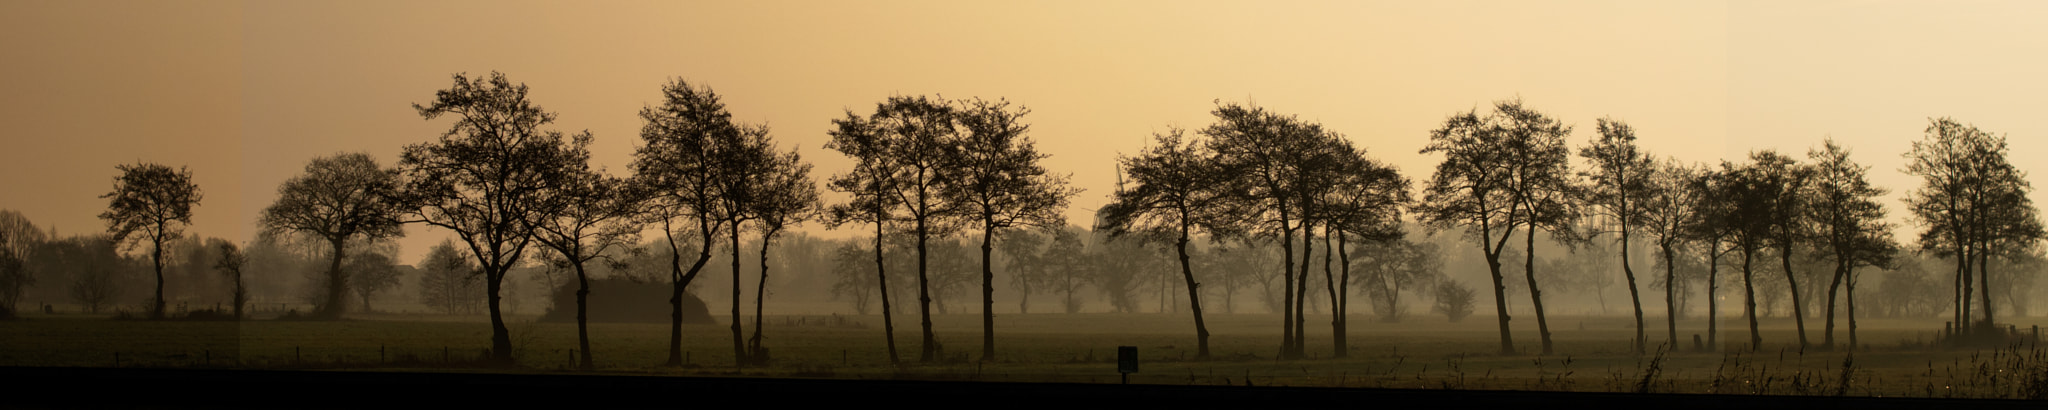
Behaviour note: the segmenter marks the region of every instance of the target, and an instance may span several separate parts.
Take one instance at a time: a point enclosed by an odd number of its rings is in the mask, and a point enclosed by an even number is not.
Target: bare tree
[[[381,167],[366,153],[345,153],[315,159],[306,166],[304,174],[289,179],[278,188],[278,200],[264,210],[259,224],[265,229],[274,232],[296,232],[312,234],[326,240],[332,246],[331,259],[326,275],[327,299],[317,317],[337,320],[345,310],[346,293],[350,286],[342,263],[348,256],[346,244],[358,238],[371,241],[404,235],[398,219],[403,211],[396,198],[399,187],[398,171]]]
[[[1351,254],[1358,255],[1352,264],[1363,275],[1359,284],[1372,301],[1372,308],[1382,322],[1392,323],[1401,321],[1405,314],[1401,296],[1405,292],[1436,292],[1437,297],[1442,298],[1447,291],[1431,288],[1443,279],[1442,258],[1435,243],[1413,242],[1406,239],[1394,239],[1383,241],[1367,241],[1353,248]],[[1469,315],[1471,307],[1471,289],[1464,288],[1464,312]],[[1439,303],[1457,302],[1440,300]],[[1458,310],[1451,306],[1444,309]]]
[[[1299,185],[1308,182],[1324,182],[1303,168],[1327,164],[1332,155],[1320,141],[1331,136],[1319,125],[1253,107],[1218,102],[1218,106],[1212,113],[1218,121],[1198,132],[1209,138],[1209,146],[1226,166],[1234,170],[1236,176],[1226,188],[1236,200],[1247,202],[1238,225],[1226,230],[1226,236],[1247,235],[1271,238],[1282,244],[1284,275],[1282,355],[1295,359],[1305,355],[1301,318],[1313,238],[1310,206],[1303,201],[1314,196]],[[1302,232],[1302,261],[1298,278],[1295,273],[1293,233]]]
[[[1889,267],[1898,248],[1891,239],[1892,226],[1885,220],[1885,209],[1875,201],[1886,193],[1885,189],[1870,185],[1865,175],[1869,167],[1860,165],[1849,159],[1849,150],[1837,145],[1831,138],[1825,141],[1822,149],[1810,150],[1808,155],[1814,162],[1807,218],[1816,224],[1817,246],[1836,264],[1828,287],[1823,348],[1834,348],[1835,311],[1837,291],[1857,268],[1865,266]],[[1857,348],[1853,325],[1850,331],[1850,349]],[[1849,290],[1852,302],[1854,290],[1852,284]],[[1854,321],[1852,306],[1848,320]]]
[[[1133,185],[1127,188],[1122,186],[1114,193],[1112,202],[1101,207],[1102,223],[1114,239],[1137,231],[1140,238],[1172,238],[1194,318],[1198,343],[1198,361],[1210,358],[1209,335],[1200,301],[1200,287],[1190,261],[1188,246],[1198,228],[1212,233],[1232,215],[1230,192],[1224,188],[1234,175],[1225,170],[1212,152],[1200,141],[1184,139],[1182,129],[1172,128],[1167,133],[1154,135],[1155,144],[1136,157],[1120,157],[1121,170],[1130,176]]]
[[[151,254],[156,281],[150,316],[153,320],[164,318],[165,303],[163,290],[164,248],[166,242],[182,237],[184,226],[191,224],[192,210],[204,196],[193,182],[191,172],[184,167],[174,170],[167,166],[151,163],[141,163],[133,165],[116,165],[122,174],[115,179],[113,191],[100,197],[110,199],[109,210],[98,216],[109,223],[109,233],[116,244],[135,244],[146,238],[154,245]]]
[[[868,265],[864,258],[867,252],[857,242],[848,242],[835,249],[833,256],[833,272],[836,278],[830,290],[835,299],[846,298],[853,304],[856,313],[863,315],[868,314],[872,299],[879,290],[879,285],[872,279],[874,266]]]
[[[787,152],[775,154],[757,186],[759,194],[755,199],[753,212],[759,219],[758,228],[762,236],[760,255],[760,274],[757,291],[754,331],[747,343],[747,354],[756,364],[765,364],[769,358],[769,351],[762,345],[764,308],[769,274],[769,254],[777,235],[789,227],[799,225],[818,216],[822,207],[816,183],[810,176],[811,164],[804,162],[793,148]]]
[[[1745,313],[1750,327],[1750,351],[1761,350],[1762,337],[1758,331],[1757,312],[1757,282],[1754,276],[1753,261],[1758,251],[1777,242],[1780,238],[1777,201],[1789,188],[1788,172],[1773,172],[1771,168],[1787,171],[1793,166],[1789,159],[1775,153],[1752,152],[1751,163],[1737,165],[1723,161],[1719,188],[1713,193],[1718,202],[1725,202],[1726,209],[1712,219],[1724,226],[1742,256]]]
[[[715,235],[726,226],[718,204],[726,178],[733,178],[718,161],[726,148],[716,141],[737,139],[741,128],[733,122],[717,94],[707,87],[694,87],[679,78],[663,86],[663,100],[661,106],[644,108],[639,114],[645,123],[641,132],[644,143],[636,152],[633,167],[637,183],[649,188],[651,216],[660,222],[670,251],[671,327],[666,366],[683,366],[685,354],[681,348],[684,292],[710,259]],[[675,224],[679,218],[691,218],[696,224],[698,257],[687,270],[682,266],[681,255],[685,244],[677,242]]]
[[[1369,158],[1362,150],[1353,148],[1346,139],[1332,138],[1325,141],[1336,154],[1330,177],[1335,183],[1327,185],[1319,200],[1322,217],[1326,225],[1324,278],[1331,302],[1335,357],[1347,357],[1349,352],[1348,337],[1348,312],[1352,261],[1348,240],[1355,235],[1369,242],[1382,242],[1398,240],[1405,234],[1402,227],[1402,212],[1411,202],[1409,191],[1410,181],[1391,166]],[[1339,275],[1331,277],[1330,263],[1333,252],[1341,259]],[[1328,246],[1332,236],[1337,240],[1335,246]]]
[[[831,139],[825,146],[857,160],[854,170],[832,176],[828,183],[830,189],[851,195],[850,202],[832,205],[829,210],[828,226],[834,227],[857,222],[874,224],[874,272],[877,283],[875,289],[880,299],[887,347],[891,364],[901,364],[894,336],[893,315],[886,272],[884,239],[889,222],[895,218],[894,212],[900,205],[893,194],[897,171],[894,162],[888,157],[890,140],[886,131],[878,126],[881,122],[858,116],[849,110],[845,118],[832,120],[836,129],[830,131]]]
[[[1434,311],[1445,314],[1449,321],[1455,323],[1470,315],[1474,311],[1475,299],[1475,292],[1458,280],[1448,280],[1438,283],[1433,290],[1435,299],[1434,306]]]
[[[948,203],[956,204],[962,224],[976,227],[982,234],[980,249],[981,257],[983,344],[981,361],[988,362],[995,360],[993,247],[999,232],[1006,228],[1021,226],[1051,227],[1064,225],[1062,212],[1079,189],[1069,187],[1067,176],[1049,173],[1039,162],[1050,156],[1036,150],[1032,139],[1026,135],[1030,127],[1021,120],[1030,110],[1021,106],[1012,109],[1006,100],[990,101],[978,99],[961,102],[956,112],[959,128],[965,131],[947,152],[946,165],[954,175],[943,187]]]
[[[1491,276],[1499,329],[1501,354],[1515,354],[1510,331],[1506,289],[1501,258],[1523,212],[1509,187],[1510,168],[1502,165],[1514,159],[1502,145],[1501,137],[1473,110],[1449,116],[1441,127],[1431,132],[1431,141],[1420,153],[1442,153],[1445,157],[1439,165],[1425,191],[1425,197],[1414,209],[1422,223],[1436,230],[1464,227],[1468,237],[1479,242]]]
[[[1614,226],[1599,233],[1615,233],[1620,246],[1621,267],[1627,282],[1634,311],[1636,335],[1633,341],[1636,352],[1642,355],[1646,350],[1647,340],[1641,300],[1636,277],[1629,259],[1632,233],[1640,229],[1648,201],[1653,195],[1651,181],[1654,165],[1650,157],[1636,146],[1633,128],[1625,122],[1603,118],[1598,120],[1599,138],[1579,151],[1579,155],[1591,161],[1594,168],[1580,172],[1581,176],[1593,181],[1587,192],[1587,201],[1601,216],[1612,219]]]
[[[1757,195],[1748,198],[1764,202],[1752,204],[1764,207],[1770,230],[1768,241],[1777,246],[1783,272],[1790,292],[1793,314],[1800,350],[1810,346],[1804,327],[1804,303],[1792,261],[1796,248],[1803,248],[1810,231],[1806,199],[1803,193],[1813,174],[1811,167],[1770,150],[1751,153],[1751,178],[1746,180]]]
[[[742,302],[741,259],[741,245],[742,223],[760,218],[760,203],[765,194],[763,186],[770,172],[775,155],[767,126],[741,126],[738,133],[712,136],[713,163],[725,177],[715,182],[719,193],[714,202],[715,212],[724,218],[729,241],[732,294],[730,311],[732,318],[730,325],[737,368],[748,363],[748,353],[743,336],[743,322],[740,315]]]
[[[1682,165],[1674,159],[1651,162],[1651,172],[1645,176],[1640,218],[1642,229],[1658,247],[1666,273],[1663,279],[1667,312],[1667,342],[1676,347],[1678,340],[1675,323],[1680,314],[1678,304],[1680,279],[1677,275],[1677,256],[1682,246],[1688,242],[1687,227],[1699,217],[1698,208],[1693,205],[1700,200],[1698,190],[1688,189],[1688,183],[1698,177],[1699,170]]]
[[[1069,227],[1057,230],[1045,250],[1041,259],[1045,265],[1049,276],[1047,284],[1049,292],[1062,295],[1062,307],[1065,313],[1071,314],[1079,312],[1083,301],[1075,297],[1083,287],[1087,286],[1092,276],[1078,229]]]
[[[2024,175],[2007,161],[2005,139],[1949,118],[1931,119],[1922,140],[1914,142],[1912,150],[1905,154],[1908,164],[1903,172],[1923,178],[1923,187],[1908,193],[1906,201],[1916,223],[1922,226],[1921,248],[1956,260],[1954,307],[1954,322],[1959,328],[1969,326],[1990,330],[1993,323],[1988,260],[1998,245],[2025,248],[2042,236],[2042,226],[2027,195],[2031,188]],[[1979,295],[1983,320],[1977,321],[1969,302],[1971,295]]]
[[[1539,230],[1551,233],[1554,238],[1565,242],[1578,241],[1576,226],[1580,217],[1576,200],[1578,187],[1567,180],[1569,151],[1564,140],[1573,128],[1528,107],[1518,98],[1496,103],[1496,113],[1488,118],[1493,130],[1499,133],[1511,160],[1503,165],[1510,168],[1508,188],[1524,211],[1521,223],[1525,228],[1525,273],[1542,345],[1541,353],[1547,355],[1553,352],[1552,341],[1535,263],[1535,235]]]
[[[920,362],[930,362],[938,359],[939,342],[932,327],[931,308],[932,301],[928,243],[931,238],[944,236],[958,227],[953,216],[959,208],[943,192],[949,180],[957,177],[948,165],[949,151],[958,138],[955,108],[942,99],[898,96],[879,104],[867,122],[884,142],[878,144],[883,150],[881,158],[891,163],[885,169],[895,172],[888,182],[890,202],[902,204],[902,218],[915,242],[922,335]]]
[[[344,267],[349,272],[347,276],[352,279],[349,290],[362,300],[360,312],[369,313],[374,312],[371,301],[374,294],[397,287],[402,273],[389,254],[377,252],[363,252],[350,256]]]
[[[641,227],[631,222],[641,203],[641,188],[624,180],[589,169],[587,152],[578,152],[579,159],[573,160],[561,184],[543,188],[547,193],[540,197],[547,199],[546,214],[533,228],[532,233],[558,263],[572,270],[577,282],[576,298],[578,342],[578,368],[585,370],[595,369],[588,333],[589,263],[606,255],[606,251],[618,246],[630,246]]]
[[[1707,349],[1718,350],[1718,293],[1720,260],[1724,254],[1742,249],[1739,220],[1734,220],[1736,208],[1731,193],[1731,165],[1724,162],[1719,170],[1703,165],[1688,173],[1692,175],[1685,183],[1685,190],[1693,200],[1685,204],[1695,216],[1681,228],[1684,237],[1705,247],[1703,254],[1707,268],[1706,282],[1708,309]]]
[[[488,310],[492,324],[492,360],[504,364],[513,363],[511,340],[500,306],[505,275],[521,261],[533,241],[529,231],[543,216],[544,198],[538,197],[545,187],[560,185],[563,172],[592,137],[586,132],[570,136],[539,128],[553,122],[555,116],[526,100],[528,87],[511,83],[503,74],[494,72],[487,78],[471,79],[456,73],[452,87],[438,92],[432,104],[413,106],[424,119],[432,120],[445,115],[456,116],[455,124],[437,141],[406,146],[400,164],[407,179],[404,191],[414,221],[449,230],[468,245],[484,276]]]
[[[42,247],[44,242],[50,239],[32,223],[18,212],[11,210],[0,210],[0,318],[6,318],[14,312],[26,288],[35,284],[36,278],[30,267],[29,262],[34,256],[35,250]]]
[[[1030,297],[1036,289],[1040,289],[1047,275],[1046,268],[1042,260],[1041,250],[1045,247],[1048,237],[1032,230],[1018,229],[1013,228],[1006,231],[1002,236],[1007,238],[996,247],[1005,257],[1007,261],[1005,268],[1009,275],[1012,288],[1018,292],[1019,314],[1028,314]],[[1049,233],[1050,229],[1043,230]]]
[[[231,281],[231,292],[232,314],[236,320],[244,320],[244,309],[248,301],[248,291],[244,284],[243,275],[243,269],[247,262],[247,258],[233,242],[223,240],[216,243],[219,256],[212,266]]]
[[[1501,254],[1517,228],[1526,228],[1523,270],[1532,299],[1545,355],[1553,351],[1534,264],[1534,234],[1542,229],[1563,240],[1572,236],[1577,214],[1569,199],[1573,189],[1565,180],[1569,154],[1562,140],[1572,129],[1514,99],[1495,102],[1494,112],[1483,118],[1475,110],[1450,116],[1442,127],[1432,132],[1431,141],[1421,152],[1446,154],[1416,211],[1426,225],[1436,229],[1464,226],[1469,236],[1479,239],[1494,281],[1502,354],[1515,354],[1509,331],[1506,288],[1501,269]]]
[[[472,314],[482,302],[483,291],[479,273],[467,252],[457,248],[452,240],[445,240],[430,249],[428,254],[418,263],[422,274],[419,280],[420,302],[445,314]]]

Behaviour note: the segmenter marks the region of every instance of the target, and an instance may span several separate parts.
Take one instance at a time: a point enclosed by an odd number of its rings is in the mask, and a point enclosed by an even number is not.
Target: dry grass
[[[1333,360],[1327,317],[1309,317],[1309,360],[1275,360],[1280,335],[1277,315],[1211,315],[1213,360],[1196,361],[1190,319],[1184,315],[1158,314],[998,315],[998,361],[981,363],[978,315],[939,316],[933,321],[944,351],[934,363],[918,363],[919,332],[915,315],[898,315],[897,342],[907,366],[889,366],[878,316],[770,316],[766,341],[777,361],[766,367],[734,368],[730,329],[722,325],[686,326],[684,345],[691,364],[680,369],[656,366],[666,358],[666,324],[595,324],[591,331],[600,373],[1115,383],[1115,346],[1139,346],[1143,372],[1131,375],[1132,383],[1243,385],[1884,396],[2041,398],[2048,395],[2048,352],[2024,344],[1974,351],[1929,348],[1937,321],[1864,320],[1861,333],[1866,349],[1853,353],[1797,350],[1789,319],[1766,321],[1765,345],[1756,352],[1707,353],[1691,351],[1690,333],[1681,333],[1680,347],[1637,356],[1629,347],[1629,319],[1600,317],[1553,317],[1555,355],[1500,355],[1496,324],[1479,316],[1454,325],[1432,317],[1390,325],[1353,317],[1350,358]],[[567,372],[576,340],[574,324],[532,322],[528,316],[514,317],[511,327],[520,368],[481,368],[472,361],[489,346],[489,325],[480,318],[374,314],[339,322],[246,321],[241,323],[116,321],[88,315],[33,316],[0,324],[0,365],[51,366],[114,366],[117,353],[123,366],[439,370],[513,372]],[[1517,348],[1532,353],[1537,335],[1516,322]],[[1722,342],[1747,341],[1746,328],[1724,329]],[[1681,329],[1704,329],[1704,321],[1680,322]]]

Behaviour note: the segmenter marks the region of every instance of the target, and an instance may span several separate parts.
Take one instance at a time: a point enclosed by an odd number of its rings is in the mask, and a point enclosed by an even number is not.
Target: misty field
[[[688,366],[664,368],[668,327],[664,324],[593,324],[591,332],[599,373],[627,374],[1116,383],[1115,346],[1138,346],[1142,371],[1131,375],[1131,383],[1167,384],[1481,389],[1946,397],[2039,397],[2048,387],[2048,353],[2025,343],[1999,349],[1947,350],[1929,346],[1939,321],[1863,320],[1860,335],[1866,349],[1857,353],[1797,351],[1790,318],[1764,321],[1765,350],[1755,353],[1702,353],[1693,351],[1688,332],[1677,350],[1640,356],[1629,352],[1630,319],[1618,317],[1552,317],[1557,354],[1500,356],[1494,322],[1478,317],[1456,324],[1425,316],[1402,323],[1354,322],[1349,358],[1331,359],[1328,317],[1309,317],[1309,360],[1277,360],[1278,318],[1272,315],[1226,314],[1211,316],[1213,361],[1194,361],[1192,328],[1184,314],[1007,314],[997,317],[999,361],[979,364],[979,316],[965,314],[934,317],[944,360],[917,365],[919,335],[916,316],[898,317],[898,345],[906,366],[889,366],[879,316],[768,316],[765,341],[774,358],[769,366],[735,369],[730,328],[725,325],[688,325],[684,330]],[[535,323],[530,316],[509,320],[520,368],[485,368],[472,363],[489,344],[489,325],[482,318],[409,315],[364,315],[337,322],[258,320],[239,322],[124,321],[93,315],[59,314],[0,323],[0,366],[127,366],[417,371],[570,372],[575,336],[574,323]],[[1538,341],[1532,325],[1515,333],[1517,347],[1532,351]],[[1720,341],[1747,341],[1746,329],[1727,325]],[[1681,321],[1680,329],[1703,329],[1705,321]],[[2021,330],[2035,324],[2022,318]]]

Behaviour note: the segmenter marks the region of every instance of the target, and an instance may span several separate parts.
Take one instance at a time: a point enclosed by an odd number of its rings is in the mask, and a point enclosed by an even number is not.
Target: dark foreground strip
[[[726,409],[820,405],[832,408],[867,408],[869,403],[891,408],[990,408],[1037,407],[1062,410],[1075,407],[1193,405],[1197,408],[1273,408],[1277,405],[1306,405],[1315,407],[1547,409],[1565,407],[1659,410],[1697,408],[1748,410],[1759,408],[1843,409],[2048,408],[2048,403],[2010,400],[1961,400],[1846,397],[1760,396],[1315,388],[868,380],[842,380],[605,375],[166,369],[0,367],[0,408],[446,408],[488,406],[499,408],[659,408],[710,407]]]

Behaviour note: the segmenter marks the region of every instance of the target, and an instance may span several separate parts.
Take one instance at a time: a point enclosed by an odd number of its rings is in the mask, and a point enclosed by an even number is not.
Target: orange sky
[[[1849,147],[1893,197],[1885,201],[1899,220],[1899,196],[1919,183],[1896,170],[1931,116],[1950,116],[2009,137],[2015,164],[2032,172],[2048,150],[2043,94],[2048,96],[2048,2],[1844,2],[1438,1],[1236,2],[1039,1],[1029,2],[388,2],[384,1],[120,2],[9,1],[0,6],[0,208],[13,209],[66,235],[106,229],[99,219],[117,164],[147,161],[191,167],[205,193],[192,233],[246,240],[278,185],[316,156],[365,150],[390,167],[403,145],[432,140],[448,123],[422,120],[411,107],[451,84],[450,74],[501,71],[532,88],[530,99],[559,115],[558,129],[595,133],[594,161],[614,172],[625,173],[641,124],[636,114],[671,76],[713,86],[738,120],[769,123],[781,144],[799,146],[822,178],[848,168],[842,155],[821,149],[830,120],[849,108],[864,114],[893,93],[1010,99],[1035,111],[1026,118],[1055,172],[1068,172],[1083,189],[1067,216],[1085,224],[1113,188],[1115,156],[1138,151],[1153,131],[1206,126],[1213,100],[1247,101],[1326,124],[1421,181],[1438,158],[1415,153],[1445,115],[1513,96],[1576,127],[1574,145],[1592,136],[1594,119],[1609,115],[1633,124],[1649,150],[1689,161],[1739,159],[1753,148],[1776,148],[1800,157],[1829,134]],[[412,261],[445,233],[413,227],[402,260]]]

